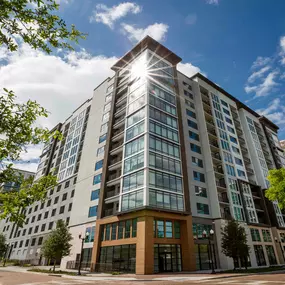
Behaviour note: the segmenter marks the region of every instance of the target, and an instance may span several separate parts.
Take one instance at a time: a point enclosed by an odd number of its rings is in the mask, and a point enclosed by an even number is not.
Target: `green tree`
[[[72,246],[70,242],[72,240],[72,236],[69,232],[67,225],[61,220],[60,219],[57,223],[56,229],[51,232],[48,237],[45,241],[42,248],[42,252],[43,256],[50,260],[54,261],[53,273],[55,271],[56,260],[60,260],[64,257],[69,255],[70,254],[71,246]]]
[[[6,244],[6,238],[1,232],[0,234],[0,261],[3,258],[6,252],[7,247]]]
[[[41,49],[47,53],[51,53],[53,48],[62,48],[73,49],[71,42],[78,42],[78,39],[85,38],[85,35],[76,29],[74,25],[68,28],[64,20],[55,14],[59,8],[59,6],[55,0],[0,0],[0,46],[4,45],[11,51],[17,50],[18,44],[15,38],[28,44],[35,49]]]
[[[13,91],[4,88],[0,96],[0,186],[8,182],[16,182],[22,185],[19,192],[11,191],[4,193],[0,191],[0,219],[8,217],[15,222],[17,226],[22,226],[25,219],[25,213],[24,208],[39,200],[43,200],[46,195],[47,189],[56,185],[56,179],[51,174],[36,181],[30,181],[24,182],[22,177],[13,169],[13,162],[20,159],[21,153],[26,150],[27,145],[34,145],[47,142],[52,137],[60,137],[59,133],[51,133],[46,129],[36,126],[37,119],[41,117],[48,117],[48,112],[36,102],[30,100],[25,103],[17,103],[16,97]],[[19,43],[23,42],[35,49],[40,49],[47,53],[51,53],[54,48],[73,50],[72,43],[77,43],[79,39],[84,39],[85,35],[76,29],[73,25],[68,27],[63,19],[60,18],[56,13],[59,7],[55,0],[0,0],[0,47],[6,47],[9,52],[17,51]]]
[[[240,226],[238,222],[234,220],[230,220],[224,227],[222,230],[222,238],[221,242],[222,248],[222,252],[227,256],[233,258],[234,262],[234,269],[235,267],[235,261],[237,261],[240,268],[241,261],[245,261],[246,266],[247,264],[247,259],[249,252],[249,247],[247,244],[247,235],[246,235],[244,227]]]
[[[278,201],[280,209],[284,209],[285,207],[285,168],[279,168],[281,169],[277,169],[269,170],[269,172],[268,179],[270,183],[270,187],[265,192],[265,196],[271,201]]]

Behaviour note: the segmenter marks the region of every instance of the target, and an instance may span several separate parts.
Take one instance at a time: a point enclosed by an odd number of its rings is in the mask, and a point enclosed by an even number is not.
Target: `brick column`
[[[194,242],[192,230],[192,217],[188,216],[186,220],[182,221],[181,222],[181,244],[182,264],[182,271],[195,271],[196,269],[196,265],[194,247]]]
[[[137,224],[137,233],[136,256],[136,274],[154,274],[154,248],[153,225],[153,217],[149,216],[138,217]]]

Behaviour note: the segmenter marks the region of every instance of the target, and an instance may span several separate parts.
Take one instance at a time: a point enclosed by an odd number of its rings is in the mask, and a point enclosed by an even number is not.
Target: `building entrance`
[[[172,266],[172,254],[171,252],[169,253],[160,253],[159,256],[159,271],[162,272],[169,272],[173,271]]]

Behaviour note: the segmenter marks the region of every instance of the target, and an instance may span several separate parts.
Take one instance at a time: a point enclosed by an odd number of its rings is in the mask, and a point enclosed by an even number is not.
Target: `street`
[[[124,285],[137,284],[142,285],[147,284],[156,285],[160,285],[164,284],[168,285],[181,284],[191,284],[195,285],[200,284],[210,285],[219,284],[242,284],[253,285],[266,284],[270,285],[277,284],[285,284],[285,274],[283,273],[251,275],[234,275],[228,276],[224,274],[211,275],[189,274],[176,274],[144,276],[126,275],[102,277],[103,276],[94,276],[90,277],[84,276],[79,277],[75,276],[62,277],[56,276],[50,276],[42,274],[23,272],[10,272],[2,269],[0,272],[0,285],[57,285],[70,285],[93,284],[113,284]]]

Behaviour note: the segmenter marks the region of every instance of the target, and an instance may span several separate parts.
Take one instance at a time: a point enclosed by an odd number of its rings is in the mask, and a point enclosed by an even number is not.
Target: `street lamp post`
[[[278,242],[279,243],[282,254],[283,260],[285,262],[284,252],[282,247],[280,239],[279,242],[277,237],[275,237],[275,242],[277,243]]]
[[[212,252],[211,239],[212,239],[214,235],[214,231],[215,230],[211,229],[208,235],[209,249],[210,259],[211,267],[212,271],[211,274],[215,274],[216,273],[214,267],[215,252],[214,243],[213,246],[213,254]],[[203,236],[206,237],[207,237],[207,233],[205,229],[203,232]]]
[[[81,250],[79,263],[77,276],[78,275],[81,275],[81,266],[83,255],[83,248],[84,242],[89,235],[89,232],[86,232],[85,236],[82,236],[81,232],[79,235],[79,239],[81,240]]]

